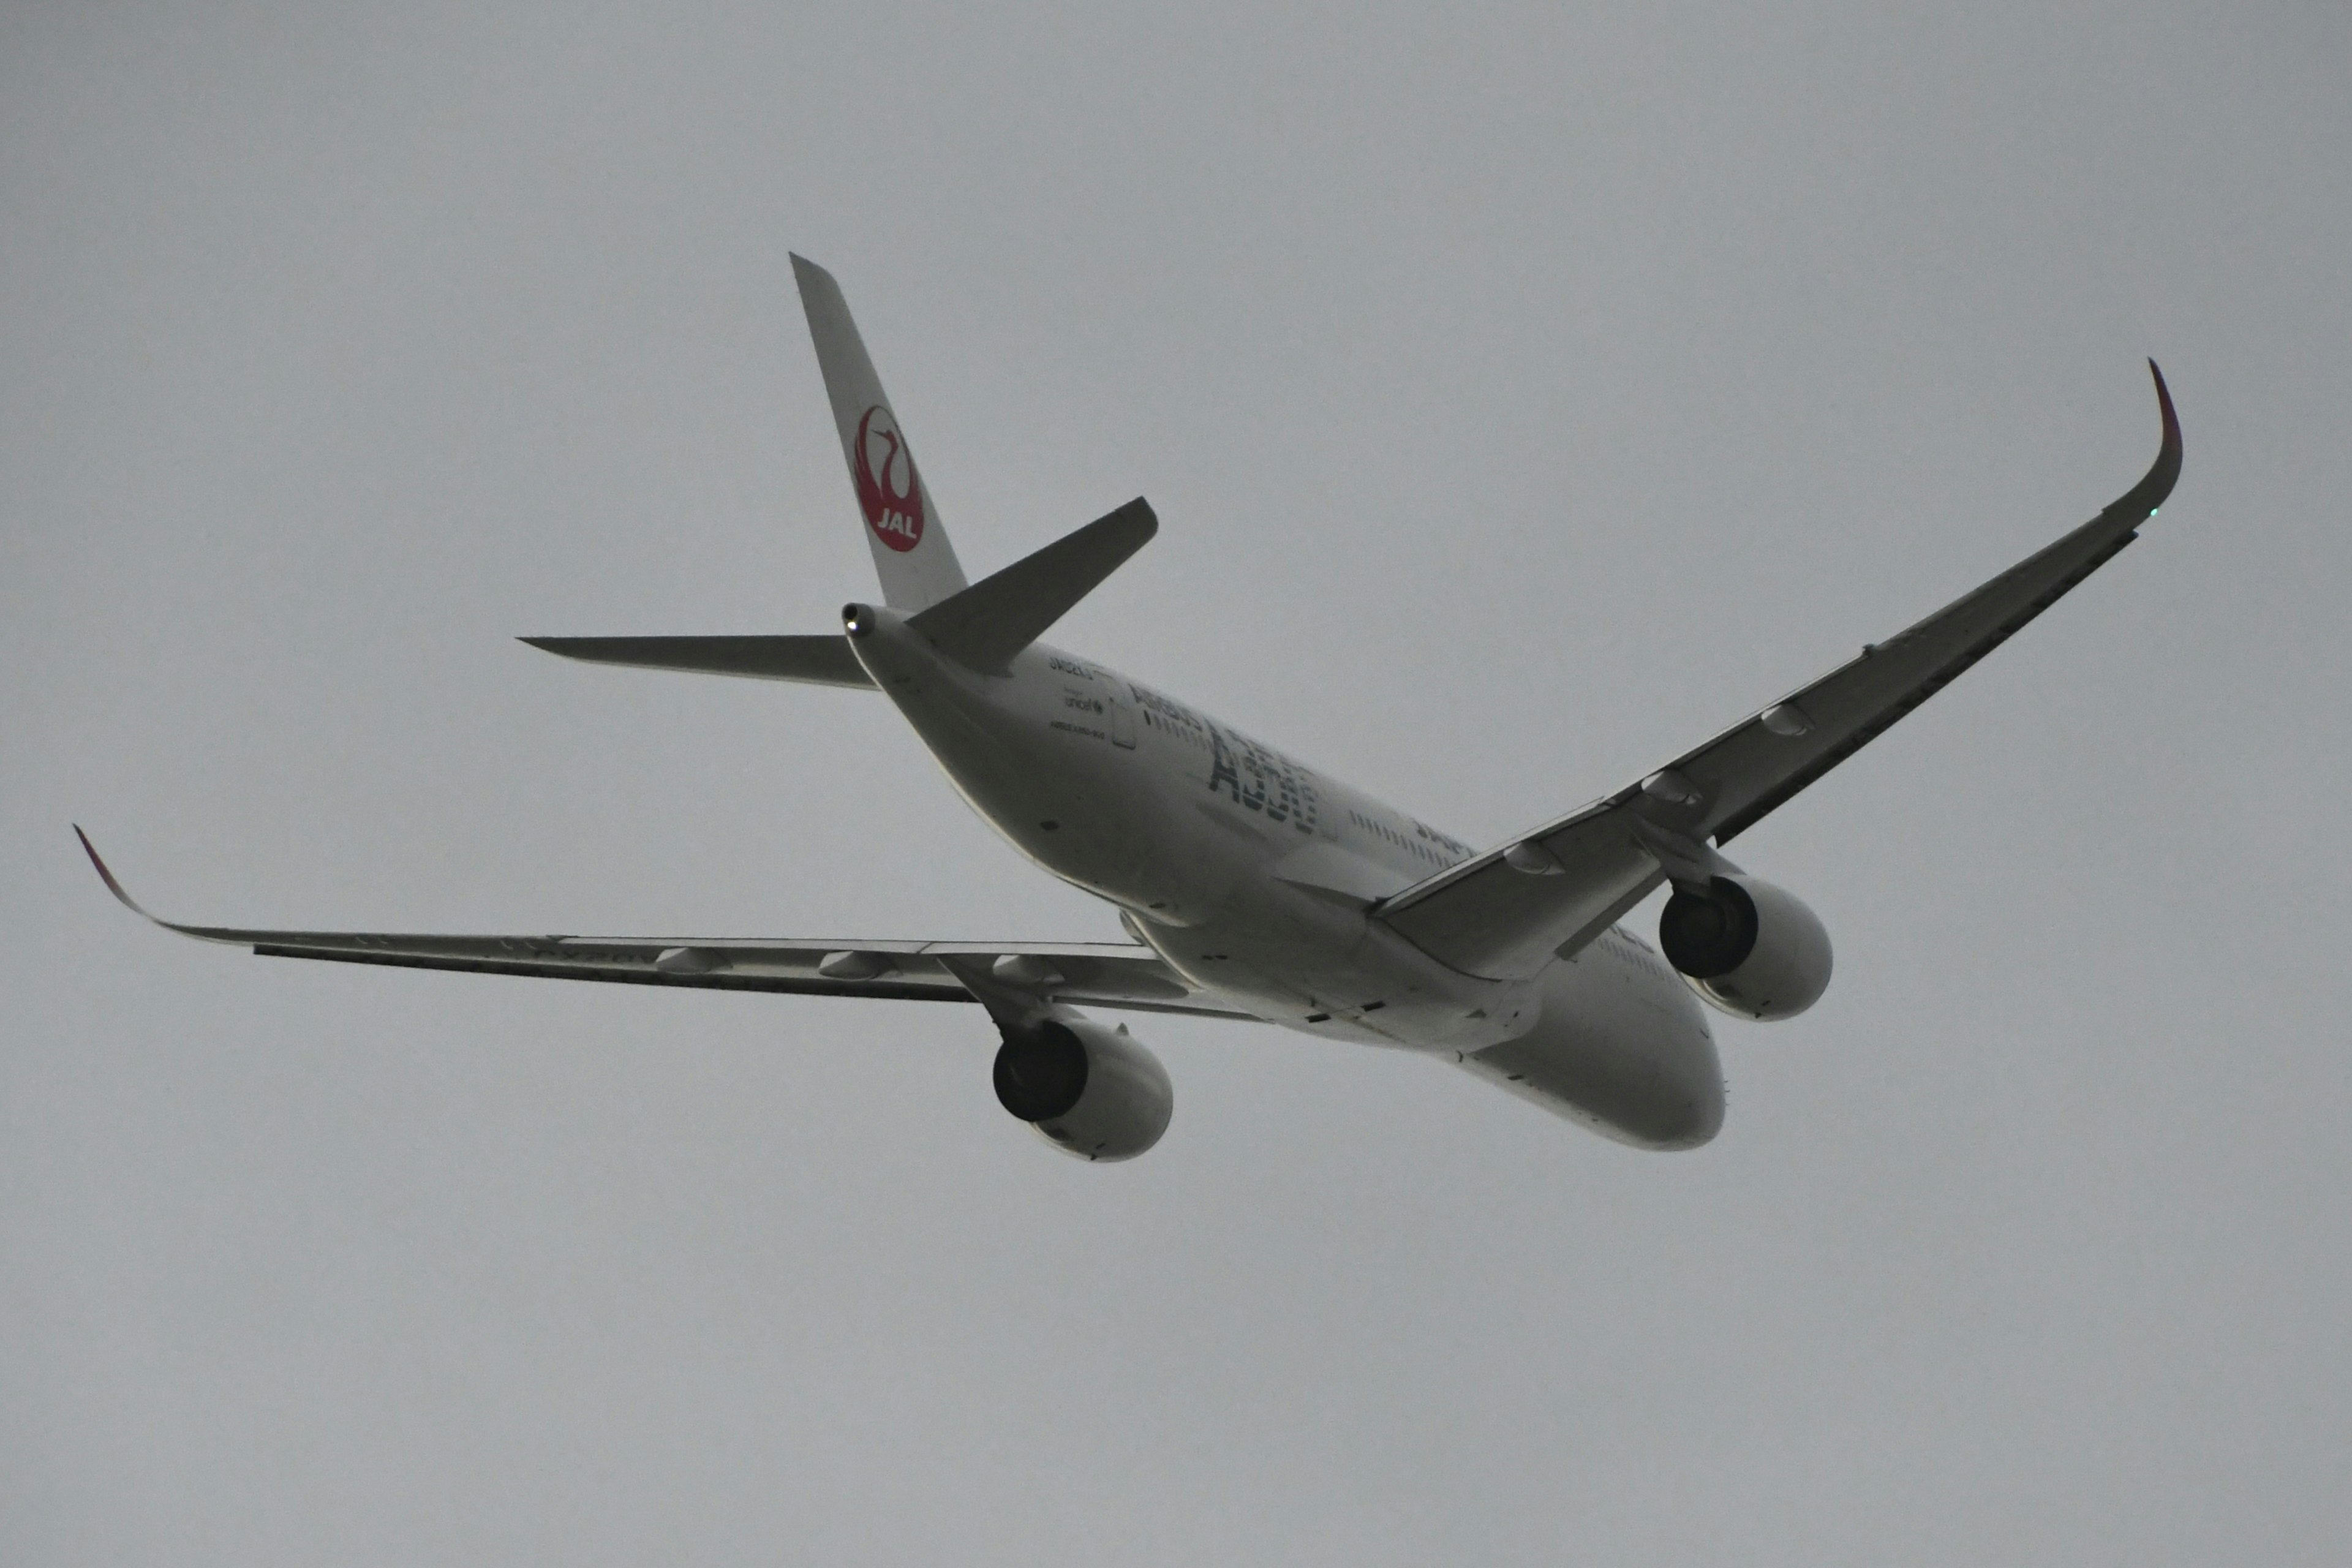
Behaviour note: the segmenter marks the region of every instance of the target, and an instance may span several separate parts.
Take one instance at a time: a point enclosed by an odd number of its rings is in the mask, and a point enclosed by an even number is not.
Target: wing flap
[[[1619,919],[1664,879],[1660,863],[1614,805],[1603,802],[1408,889],[1375,910],[1376,916],[1424,951],[1465,973],[1503,978],[1530,976],[1559,954],[1571,952]]]

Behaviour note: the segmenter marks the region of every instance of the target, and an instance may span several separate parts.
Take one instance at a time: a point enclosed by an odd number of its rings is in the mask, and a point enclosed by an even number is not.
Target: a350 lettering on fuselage
[[[969,805],[1024,855],[1053,874],[1118,905],[1131,931],[1183,975],[1265,1019],[1313,1033],[1431,1052],[1630,1142],[1673,1147],[1705,1142],[1721,1123],[1723,1086],[1714,1047],[1697,1002],[1646,943],[1615,931],[1531,981],[1499,981],[1453,971],[1365,915],[1366,905],[1470,857],[1471,847],[1108,668],[1038,643],[1013,657],[1005,675],[978,675],[940,656],[903,616],[883,610],[852,644],[862,665],[916,728]]]

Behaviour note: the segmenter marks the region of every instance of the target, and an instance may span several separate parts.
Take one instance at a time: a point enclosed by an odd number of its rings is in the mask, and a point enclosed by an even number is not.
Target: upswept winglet
[[[107,888],[119,901],[132,911],[159,925],[166,924],[142,907],[128,894],[95,848],[86,833],[76,823],[73,829],[88,857]]]
[[[2153,515],[2176,486],[2182,464],[2182,438],[2179,422],[2162,372],[2152,358],[2147,361],[2159,403],[2162,434],[2159,452],[2153,465],[2138,484],[2107,509],[2109,514],[2137,509],[2146,517]]]
[[[104,861],[85,832],[73,824],[76,835],[96,870],[111,894],[126,908],[160,928],[199,940],[236,943],[241,942],[241,933],[221,928],[200,927],[165,920],[147,910],[130,895]]]

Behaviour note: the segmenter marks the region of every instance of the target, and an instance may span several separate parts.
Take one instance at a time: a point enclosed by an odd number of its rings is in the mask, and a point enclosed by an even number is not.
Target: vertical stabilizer
[[[912,614],[961,592],[967,584],[897,417],[893,412],[835,279],[822,268],[794,254],[792,262],[884,595],[888,606]]]

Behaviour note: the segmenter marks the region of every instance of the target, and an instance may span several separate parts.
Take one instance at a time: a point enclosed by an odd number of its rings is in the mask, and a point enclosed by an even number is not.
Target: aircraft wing
[[[1703,845],[1727,843],[1851,756],[2031,621],[2133,541],[2175,485],[2181,461],[2181,435],[2164,380],[2151,361],[2162,421],[2160,454],[2140,482],[2094,519],[1948,605],[1602,800],[1401,891],[1375,907],[1372,913],[1432,955],[1466,973],[1507,977],[1532,973],[1557,953],[1571,953],[1619,918],[1666,878],[1724,864]]]
[[[487,935],[270,931],[191,925],[159,920],[132,900],[78,827],[76,833],[110,892],[134,911],[167,929],[194,938],[251,948],[257,954],[393,966],[647,985],[970,1003],[978,1000],[952,971],[958,966],[985,971],[999,983],[1046,1001],[1126,1010],[1236,1017],[1252,1016],[1197,991],[1142,945],[798,939],[610,938],[562,935]]]

